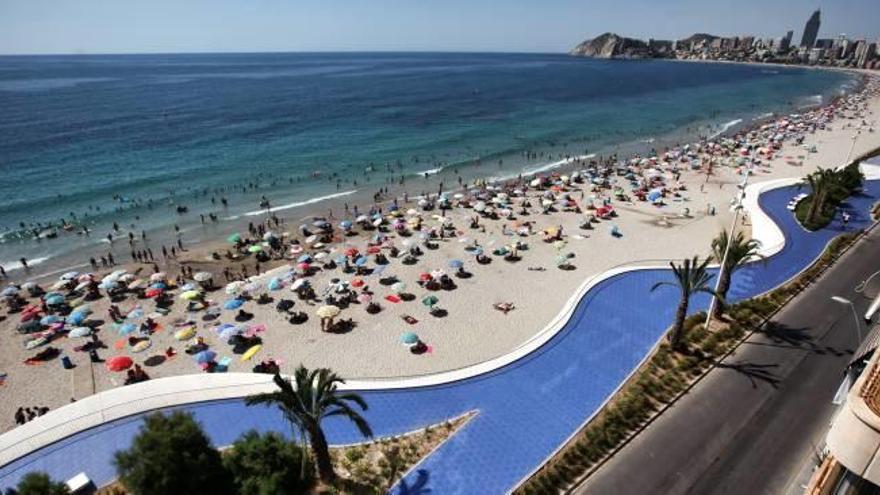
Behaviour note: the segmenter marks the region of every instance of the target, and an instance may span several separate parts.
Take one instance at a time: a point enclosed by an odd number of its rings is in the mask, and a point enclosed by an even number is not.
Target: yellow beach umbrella
[[[190,290],[182,293],[181,293],[179,297],[184,300],[194,300],[199,298],[201,294],[199,291],[195,290]]]
[[[333,305],[326,305],[319,308],[316,312],[317,316],[321,318],[332,318],[338,315],[342,310],[338,307]]]
[[[262,346],[260,343],[251,347],[246,351],[242,355],[240,359],[243,362],[251,359],[255,354],[261,350]]]
[[[175,339],[181,341],[188,340],[194,337],[196,333],[195,327],[190,326],[177,331],[174,335]]]

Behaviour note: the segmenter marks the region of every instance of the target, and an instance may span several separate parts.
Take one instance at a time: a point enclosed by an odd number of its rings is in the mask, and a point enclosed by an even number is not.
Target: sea
[[[135,235],[135,248],[169,246],[179,238],[186,246],[224,237],[264,218],[267,203],[292,229],[311,214],[344,216],[344,206],[367,208],[380,187],[413,196],[438,191],[441,181],[447,190],[477,178],[501,179],[553,170],[567,156],[624,154],[736,130],[762,119],[819,105],[858,86],[856,77],[840,72],[756,65],[583,59],[560,54],[406,53],[253,53],[215,54],[0,56],[0,264],[14,277],[45,275],[83,267],[90,257],[112,252],[118,260],[129,261],[128,233]],[[32,271],[25,275],[18,260],[26,256]]]

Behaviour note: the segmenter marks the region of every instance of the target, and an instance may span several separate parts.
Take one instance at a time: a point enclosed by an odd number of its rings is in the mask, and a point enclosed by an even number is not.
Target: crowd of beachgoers
[[[0,422],[5,430],[19,420],[18,407],[37,402],[55,407],[98,391],[159,377],[193,373],[286,371],[299,364],[331,367],[348,378],[389,377],[436,372],[479,363],[515,349],[549,324],[583,280],[620,264],[642,260],[680,258],[708,251],[710,240],[729,223],[731,199],[747,174],[753,181],[802,176],[819,166],[841,166],[847,157],[880,147],[876,126],[880,99],[880,78],[868,78],[863,88],[824,107],[771,119],[731,136],[719,136],[634,157],[571,157],[558,169],[499,182],[477,181],[414,196],[377,194],[369,208],[341,205],[338,217],[315,215],[303,223],[270,209],[240,232],[228,232],[223,239],[200,246],[173,246],[155,254],[132,239],[131,260],[92,258],[90,270],[65,272],[59,277],[6,284],[0,291],[4,345],[0,350],[0,367],[6,399],[0,407]]]

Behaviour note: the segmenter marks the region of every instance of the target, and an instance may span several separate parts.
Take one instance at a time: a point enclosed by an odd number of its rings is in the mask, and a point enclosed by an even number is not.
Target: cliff
[[[641,40],[619,36],[613,33],[605,33],[595,38],[584,41],[571,50],[570,55],[599,58],[647,58],[653,56],[647,43]]]

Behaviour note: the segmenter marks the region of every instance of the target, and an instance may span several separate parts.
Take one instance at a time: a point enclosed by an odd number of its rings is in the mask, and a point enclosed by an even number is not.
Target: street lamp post
[[[857,345],[860,345],[862,341],[861,328],[861,321],[858,316],[857,312],[853,303],[848,299],[844,298],[840,296],[832,296],[831,299],[832,301],[849,306],[852,312],[854,319],[855,326],[857,337]]]
[[[728,235],[727,243],[725,247],[715,285],[716,294],[720,287],[720,282],[725,269],[730,250],[740,213],[743,207],[742,202],[745,195],[745,191],[749,176],[749,167],[745,168],[745,178],[741,184],[741,188],[736,197],[736,202],[734,206],[734,213]],[[708,330],[711,322],[713,313],[718,303],[717,296],[713,293],[710,303],[704,327]]]

